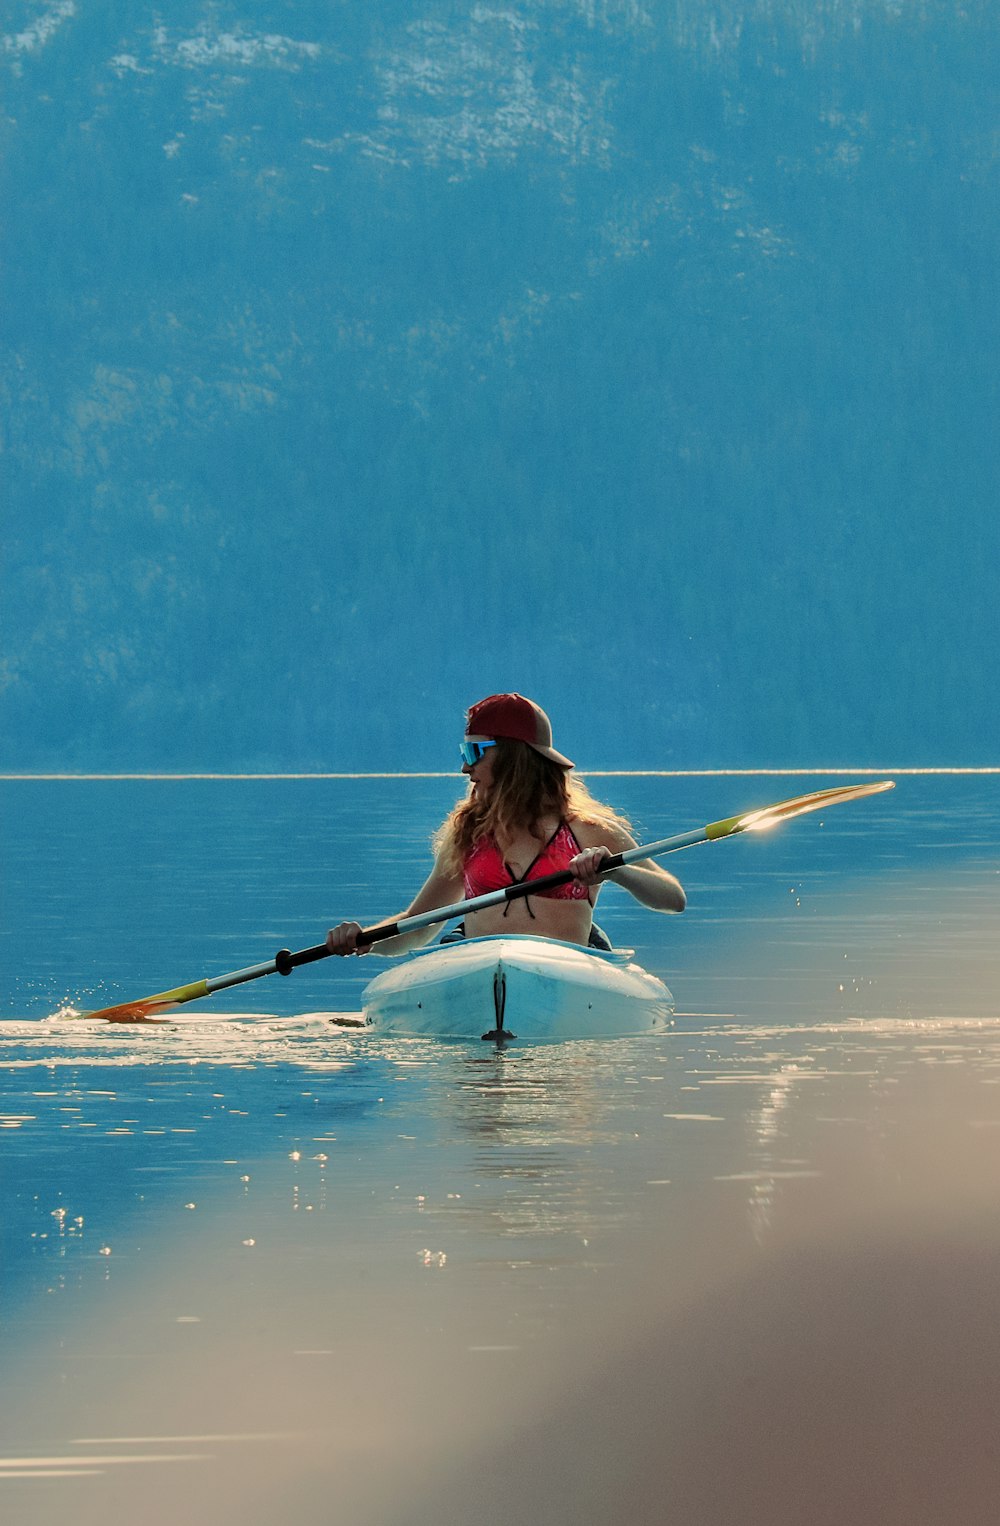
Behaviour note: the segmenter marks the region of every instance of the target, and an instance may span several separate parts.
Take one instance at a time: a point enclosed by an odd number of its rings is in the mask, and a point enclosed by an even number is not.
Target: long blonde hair
[[[434,835],[434,847],[447,871],[458,874],[474,844],[489,834],[503,847],[521,830],[526,828],[532,836],[542,841],[541,820],[549,816],[630,830],[628,819],[594,799],[581,778],[544,757],[522,741],[499,739],[491,750],[493,785],[487,801],[478,800],[470,794],[453,809]]]

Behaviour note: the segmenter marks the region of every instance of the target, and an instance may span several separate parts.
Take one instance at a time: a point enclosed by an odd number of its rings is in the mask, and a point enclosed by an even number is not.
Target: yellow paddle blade
[[[870,783],[834,787],[797,797],[754,811],[748,812],[710,824],[704,830],[706,840],[713,841],[745,831],[762,831],[800,814],[823,809],[827,806],[883,792],[894,788],[894,781],[879,781]]]
[[[738,824],[732,829],[737,832],[765,830],[795,816],[824,809],[828,806],[880,793],[894,788],[894,781],[879,781],[868,783],[835,787],[815,792],[791,799],[736,818]]]
[[[80,1014],[81,1019],[100,1020],[116,1023],[135,1023],[155,1021],[159,1015],[187,1002],[208,994],[208,983],[203,980],[176,989],[91,1012]]]

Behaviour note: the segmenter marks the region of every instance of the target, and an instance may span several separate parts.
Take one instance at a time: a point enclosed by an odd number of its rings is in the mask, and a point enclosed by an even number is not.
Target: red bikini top
[[[465,897],[469,899],[519,883],[525,883],[565,869],[581,849],[569,824],[563,820],[521,877],[516,875],[504,859],[493,835],[488,834],[476,842],[465,859],[463,869]],[[565,900],[590,900],[589,887],[576,880],[538,893],[546,898]],[[530,916],[534,916],[527,897],[526,904]],[[506,917],[510,905],[509,901],[503,910]]]

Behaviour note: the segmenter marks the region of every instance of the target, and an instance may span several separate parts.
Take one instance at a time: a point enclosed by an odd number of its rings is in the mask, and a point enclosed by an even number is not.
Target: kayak
[[[466,939],[421,950],[374,978],[361,994],[365,1025],[379,1031],[406,1035],[490,1039],[565,1039],[634,1035],[667,1028],[675,1005],[666,985],[632,961],[632,950],[599,951],[572,943],[526,935],[503,935]]]

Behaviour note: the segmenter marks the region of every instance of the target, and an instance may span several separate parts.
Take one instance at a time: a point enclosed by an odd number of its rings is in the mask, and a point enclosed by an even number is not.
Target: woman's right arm
[[[331,954],[341,956],[374,952],[389,956],[401,954],[425,944],[435,935],[435,925],[379,941],[376,945],[358,943],[358,935],[363,931],[359,923],[351,921],[339,924],[327,933],[326,946]],[[462,876],[446,870],[439,856],[431,873],[410,905],[396,916],[382,920],[393,921],[453,904],[460,899],[463,886]]]

